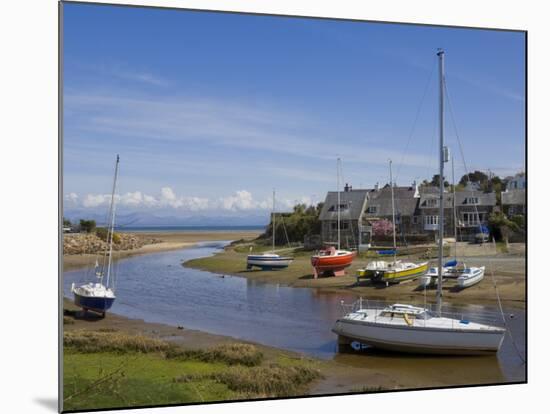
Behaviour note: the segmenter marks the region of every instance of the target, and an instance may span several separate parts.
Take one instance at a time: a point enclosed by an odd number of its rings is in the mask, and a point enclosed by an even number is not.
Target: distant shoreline
[[[144,254],[156,253],[192,247],[201,242],[214,241],[228,241],[246,239],[253,239],[259,236],[264,230],[259,230],[236,231],[197,230],[181,231],[170,231],[160,232],[155,230],[138,232],[130,232],[142,235],[146,235],[151,238],[160,239],[161,243],[147,244],[137,249],[116,251],[113,256],[115,260]],[[97,254],[83,254],[67,255],[63,255],[63,270],[66,271],[74,270],[85,267],[92,266],[96,259]]]
[[[189,225],[177,226],[168,225],[164,226],[127,226],[115,228],[115,232],[128,233],[191,233],[216,232],[231,233],[254,232],[263,232],[265,229],[265,225],[237,226],[215,226]]]

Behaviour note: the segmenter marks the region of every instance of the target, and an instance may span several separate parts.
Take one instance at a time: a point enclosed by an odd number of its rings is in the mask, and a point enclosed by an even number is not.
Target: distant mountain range
[[[159,215],[146,212],[130,212],[128,213],[119,213],[116,217],[116,223],[117,227],[162,226],[263,226],[268,224],[269,218],[264,212],[260,214],[207,216],[201,215],[192,215],[179,217]],[[77,222],[81,219],[95,220],[98,225],[106,225],[106,213],[96,213],[86,210],[74,209],[76,210],[66,210],[63,216],[73,222]]]

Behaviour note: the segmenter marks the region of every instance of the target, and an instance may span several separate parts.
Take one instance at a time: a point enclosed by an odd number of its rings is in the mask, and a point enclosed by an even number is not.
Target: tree
[[[293,207],[293,209],[294,213],[299,214],[304,214],[306,209],[306,205],[304,204],[298,204]]]
[[[71,225],[71,221],[68,219],[64,217],[63,220],[63,226],[66,227],[70,227]]]
[[[320,234],[321,230],[321,223],[319,219],[319,215],[324,203],[320,203],[316,206],[308,206],[305,204],[298,204],[293,207],[293,212],[281,215],[277,214],[275,217],[275,241],[277,245],[285,245],[289,242],[303,242],[306,235]],[[271,240],[273,233],[273,223],[271,222],[268,226],[265,233],[260,236],[261,239]]]
[[[433,186],[439,187],[440,185],[440,178],[439,174],[435,174],[432,179],[432,180],[429,184]],[[449,186],[449,183],[446,181],[444,181],[444,186],[447,187]]]
[[[393,225],[390,220],[385,219],[381,219],[383,220],[378,220],[372,223],[372,231],[374,236],[387,236],[393,233]]]
[[[80,227],[81,231],[83,231],[87,233],[91,233],[96,228],[96,224],[95,220],[87,220],[81,219],[80,222]]]
[[[481,184],[479,185],[482,186],[488,182],[488,177],[484,172],[476,170],[476,171],[468,173],[461,177],[459,184],[466,186],[466,185],[469,182]]]
[[[511,221],[515,223],[518,227],[519,228],[523,230],[525,229],[525,217],[522,215],[513,215],[510,219]]]
[[[495,236],[496,239],[507,239],[510,231],[514,232],[520,230],[520,226],[515,222],[509,219],[501,212],[492,212],[489,217],[489,225],[491,233]]]

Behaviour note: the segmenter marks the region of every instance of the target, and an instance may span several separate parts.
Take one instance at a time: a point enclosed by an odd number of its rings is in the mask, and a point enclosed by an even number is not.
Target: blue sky
[[[296,201],[317,202],[336,187],[336,156],[343,159],[343,180],[358,188],[388,182],[388,159],[393,159],[397,183],[403,186],[436,174],[437,73],[435,52],[439,46],[446,50],[447,85],[468,168],[489,170],[504,177],[524,168],[524,34],[515,32],[442,28],[416,26],[90,5],[64,4],[64,188],[66,209],[105,211],[116,153],[121,155],[120,208],[125,211],[146,211],[161,215],[190,216],[197,214],[209,216],[258,214],[271,208],[271,189],[277,189],[278,210],[287,208]],[[447,139],[456,160],[456,176],[464,174],[450,117],[447,117]]]

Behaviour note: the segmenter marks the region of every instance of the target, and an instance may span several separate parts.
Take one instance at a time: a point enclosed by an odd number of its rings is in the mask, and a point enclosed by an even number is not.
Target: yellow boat
[[[414,279],[423,275],[428,271],[428,262],[425,262],[418,264],[410,262],[402,262],[400,259],[395,261],[372,261],[364,268],[358,269],[357,274],[357,278],[369,278],[374,281],[389,283],[398,283],[405,280]]]

